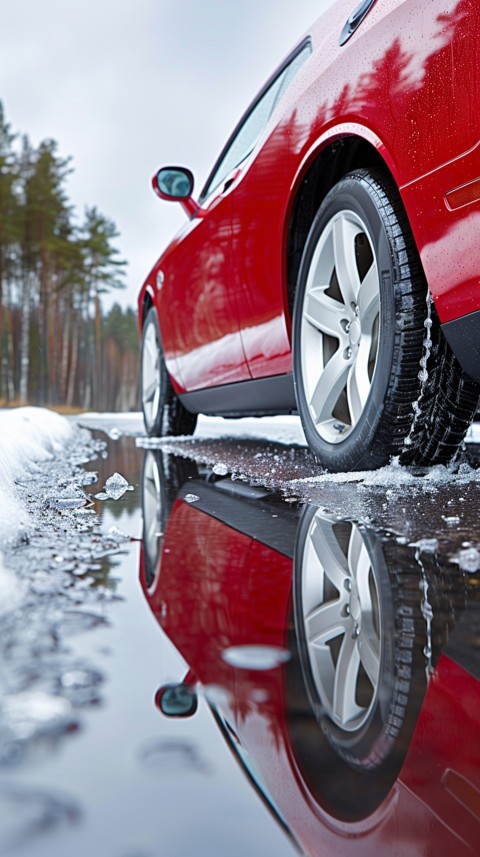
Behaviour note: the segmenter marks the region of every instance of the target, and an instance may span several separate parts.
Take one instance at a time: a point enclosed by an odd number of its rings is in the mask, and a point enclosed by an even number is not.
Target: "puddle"
[[[412,829],[418,854],[447,844],[454,854],[476,853],[480,820],[459,808],[458,794],[474,795],[480,788],[480,615],[478,503],[476,479],[419,494],[408,486],[296,482],[294,496],[285,497],[277,478],[306,474],[308,450],[248,440],[203,439],[211,451],[209,463],[172,456],[163,449],[142,449],[111,421],[95,441],[95,456],[79,449],[73,473],[57,475],[57,491],[42,475],[36,496],[42,500],[43,524],[6,557],[0,575],[5,601],[0,638],[0,753],[12,783],[0,785],[0,851],[34,857],[96,853],[99,844],[111,855],[164,853],[224,855],[263,854],[355,855],[361,848],[380,854],[387,840],[399,851],[412,847]],[[243,478],[250,467],[257,474],[252,484]],[[456,799],[447,803],[445,782]],[[261,484],[258,472],[272,476]]]
[[[20,852],[22,845],[27,845],[39,835],[65,825],[71,825],[79,820],[80,814],[75,804],[62,797],[47,793],[14,786],[15,785],[0,783],[0,850],[2,854]]]

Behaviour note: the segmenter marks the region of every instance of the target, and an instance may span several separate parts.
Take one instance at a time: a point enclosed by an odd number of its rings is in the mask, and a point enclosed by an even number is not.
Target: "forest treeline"
[[[102,295],[122,287],[125,263],[115,243],[118,235],[115,224],[93,207],[85,209],[83,221],[79,222],[67,195],[66,180],[72,169],[70,159],[60,157],[56,141],[48,139],[33,147],[28,138],[14,133],[6,119],[3,106],[0,101],[0,404],[22,403],[106,410],[129,410],[138,406],[138,342],[135,312],[114,304],[107,314],[102,311]]]

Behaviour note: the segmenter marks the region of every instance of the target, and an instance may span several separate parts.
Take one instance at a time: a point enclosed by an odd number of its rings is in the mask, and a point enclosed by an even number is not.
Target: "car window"
[[[299,50],[291,60],[280,72],[267,89],[263,92],[246,117],[221,158],[202,193],[201,198],[208,196],[229,174],[237,166],[250,154],[263,130],[268,122],[275,106],[282,97],[295,76],[310,54],[312,49],[309,42]]]

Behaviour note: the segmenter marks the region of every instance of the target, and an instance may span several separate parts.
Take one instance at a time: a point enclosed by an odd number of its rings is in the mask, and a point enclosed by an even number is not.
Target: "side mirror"
[[[183,683],[177,684],[168,684],[160,687],[155,696],[155,703],[158,709],[167,717],[187,718],[194,715],[197,709],[198,703],[197,696],[194,690],[188,685]]]
[[[182,167],[162,167],[154,176],[152,180],[152,185],[155,192],[161,199],[168,201],[175,201],[181,203],[190,217],[194,216],[198,212],[199,208],[198,204],[193,200],[192,196],[194,184],[194,177],[190,170]]]

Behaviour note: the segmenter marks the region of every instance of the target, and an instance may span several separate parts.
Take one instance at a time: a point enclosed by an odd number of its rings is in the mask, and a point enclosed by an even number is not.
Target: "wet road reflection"
[[[206,699],[219,729],[252,786],[300,851],[309,854],[383,854],[390,849],[403,854],[477,854],[480,829],[480,607],[477,580],[466,562],[453,564],[434,538],[415,541],[364,523],[318,505],[288,503],[272,490],[254,486],[158,450],[146,450],[142,476],[143,540],[140,555],[140,583],[154,617],[187,665],[175,680],[157,687],[156,706],[170,722],[191,717],[193,730],[199,698]]]
[[[240,438],[196,442],[195,455],[212,459],[206,465],[155,449],[142,450],[113,419],[98,439],[109,443],[77,478],[85,493],[85,504],[76,509],[47,506],[48,526],[9,558],[18,583],[17,609],[2,617],[0,672],[0,745],[10,749],[0,757],[0,853],[37,857],[102,853],[109,857],[183,857],[192,851],[212,857],[301,853],[319,855],[478,853],[480,803],[479,678],[480,670],[479,546],[477,512],[478,470],[418,475],[392,469],[353,485],[325,479],[285,485],[312,472],[304,449]],[[254,485],[240,477],[255,470]]]

